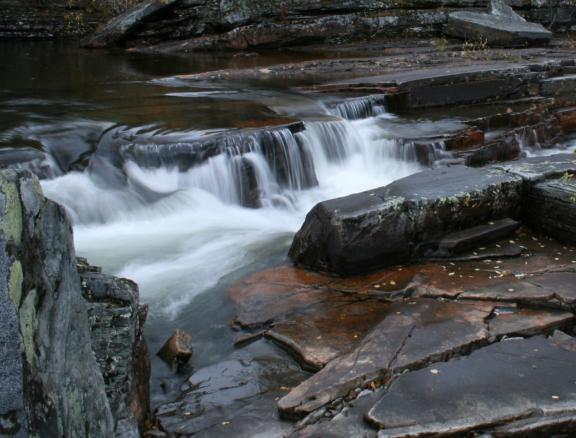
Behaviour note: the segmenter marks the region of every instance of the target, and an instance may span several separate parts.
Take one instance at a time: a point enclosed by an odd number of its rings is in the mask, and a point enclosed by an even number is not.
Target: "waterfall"
[[[380,115],[385,112],[385,95],[371,95],[349,99],[343,102],[336,104],[332,112],[333,114],[348,120],[356,120],[363,119]]]
[[[75,238],[79,253],[119,275],[132,278],[140,284],[143,300],[154,304],[153,311],[175,315],[198,294],[212,288],[222,279],[266,258],[268,254],[285,254],[293,234],[300,226],[307,212],[320,201],[382,186],[423,169],[415,155],[407,152],[411,148],[396,142],[379,123],[378,117],[359,120],[310,121],[294,126],[203,135],[184,133],[174,136],[164,134],[141,138],[132,135],[115,149],[125,185],[106,186],[108,179],[98,176],[99,166],[92,166],[89,172],[72,172],[56,179],[43,181],[43,188],[48,196],[65,206],[75,223]]]

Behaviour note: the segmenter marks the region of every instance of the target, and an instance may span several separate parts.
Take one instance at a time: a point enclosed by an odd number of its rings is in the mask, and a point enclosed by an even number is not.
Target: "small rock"
[[[161,358],[166,362],[171,365],[175,363],[178,365],[184,365],[192,358],[192,336],[184,330],[177,329],[174,333],[157,354]]]

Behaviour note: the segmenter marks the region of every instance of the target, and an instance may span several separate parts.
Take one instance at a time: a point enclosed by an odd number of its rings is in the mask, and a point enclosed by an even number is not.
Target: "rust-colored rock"
[[[184,330],[177,329],[174,333],[168,340],[157,354],[161,358],[170,365],[175,365],[180,366],[186,364],[191,358],[193,353],[192,350],[192,336]]]
[[[576,108],[568,108],[559,111],[555,114],[561,126],[564,131],[571,131],[576,130]]]

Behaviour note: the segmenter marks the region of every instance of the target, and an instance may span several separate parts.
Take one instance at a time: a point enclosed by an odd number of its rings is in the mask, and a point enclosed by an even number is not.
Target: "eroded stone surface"
[[[347,396],[350,391],[375,383],[384,382],[394,374],[407,369],[416,369],[428,363],[445,360],[455,355],[464,353],[505,335],[539,333],[566,325],[574,319],[572,313],[552,311],[530,312],[516,309],[508,313],[494,312],[498,304],[489,302],[445,302],[425,299],[421,300],[409,300],[392,304],[385,319],[366,336],[353,351],[328,363],[325,368],[294,389],[278,403],[281,413],[291,417],[303,416],[337,399]]]
[[[576,374],[572,365],[576,357],[574,352],[563,349],[543,337],[537,337],[529,339],[501,342],[473,352],[470,356],[456,359],[445,363],[439,363],[418,371],[399,376],[368,414],[368,419],[380,427],[379,437],[399,437],[432,434],[441,436],[481,429],[525,418],[541,418],[548,421],[560,414],[569,414],[573,417],[576,413],[576,392],[573,388]]]
[[[21,436],[40,435],[63,436],[114,436],[114,423],[102,376],[92,350],[87,310],[81,294],[70,223],[66,214],[60,206],[44,198],[37,179],[29,172],[4,171],[0,174],[1,254],[4,286],[0,287],[0,302],[2,306],[3,328],[11,341],[5,351],[11,356],[3,357],[0,367],[0,428],[6,428],[1,434]]]
[[[390,304],[371,299],[359,299],[355,301],[347,302],[324,309],[315,307],[308,312],[278,323],[265,333],[267,337],[285,346],[295,353],[303,364],[313,369],[320,369],[333,359],[351,350],[388,312]]]
[[[149,413],[149,391],[150,365],[147,346],[143,333],[148,308],[140,304],[138,287],[134,282],[101,273],[101,268],[90,266],[85,259],[78,259],[78,270],[80,274],[82,295],[86,301],[88,312],[88,320],[91,332],[92,348],[103,376],[110,405],[116,423],[115,432],[117,437],[130,437],[138,435]]]

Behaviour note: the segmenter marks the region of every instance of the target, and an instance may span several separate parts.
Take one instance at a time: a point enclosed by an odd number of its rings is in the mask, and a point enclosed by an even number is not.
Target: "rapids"
[[[243,156],[252,163],[262,203],[262,208],[245,208],[240,205],[241,182],[238,177],[238,154],[221,154],[183,172],[174,167],[149,169],[127,160],[123,168],[129,184],[119,189],[107,188],[88,172],[73,172],[43,183],[46,194],[66,207],[75,224],[75,237],[78,251],[117,274],[133,279],[139,284],[143,300],[151,305],[151,311],[172,318],[197,296],[213,287],[233,272],[263,260],[267,255],[266,248],[272,245],[280,252],[286,252],[293,233],[299,228],[306,214],[317,202],[380,186],[417,171],[421,168],[417,163],[398,159],[395,142],[387,138],[375,118],[353,121],[341,120],[306,122],[304,131],[294,134],[286,129],[274,132],[277,143],[281,144],[289,170],[286,184],[279,183],[277,171],[269,166],[260,145],[255,143]],[[318,186],[302,190],[304,176],[302,153],[311,155]],[[139,194],[142,187],[151,192],[162,194],[158,200],[148,201]]]

